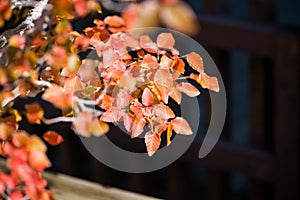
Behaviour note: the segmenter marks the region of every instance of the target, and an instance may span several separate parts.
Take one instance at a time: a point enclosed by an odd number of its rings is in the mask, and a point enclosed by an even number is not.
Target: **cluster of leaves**
[[[46,147],[42,140],[38,136],[34,135],[30,135],[24,131],[17,130],[17,129],[5,123],[0,123],[0,139],[2,143],[0,150],[0,154],[3,156],[8,157],[7,164],[10,169],[10,173],[6,174],[0,171],[0,192],[4,197],[8,197],[13,200],[18,199],[24,199],[25,195],[31,199],[52,199],[52,194],[49,190],[45,189],[47,182],[42,178],[41,173],[46,168],[50,166],[50,162],[46,155]]]
[[[188,135],[193,133],[186,120],[175,115],[173,111],[168,105],[169,97],[176,101],[180,105],[183,93],[191,97],[199,96],[199,90],[190,83],[179,81],[183,79],[191,79],[197,81],[203,88],[207,88],[215,91],[219,90],[217,78],[208,76],[204,71],[203,62],[201,56],[194,52],[182,57],[179,54],[178,50],[174,48],[175,41],[171,33],[161,33],[157,38],[155,43],[148,35],[143,35],[136,39],[126,33],[120,32],[112,33],[108,39],[104,40],[99,37],[105,29],[102,25],[103,21],[96,21],[97,27],[89,29],[91,43],[97,52],[100,61],[95,64],[93,61],[86,62],[83,68],[81,67],[78,74],[82,81],[89,81],[100,80],[102,90],[91,95],[94,97],[102,98],[98,104],[105,112],[101,115],[100,120],[106,122],[123,122],[127,131],[131,133],[131,139],[140,136],[143,132],[145,126],[148,126],[149,130],[145,135],[145,140],[147,151],[150,156],[154,154],[160,146],[162,133],[167,132],[167,137],[168,145],[171,143],[172,131],[178,134]],[[119,27],[123,27],[123,23],[121,18],[115,16],[104,19],[110,23],[116,23]],[[191,67],[194,72],[187,75],[185,72],[187,67]],[[189,65],[185,66],[184,58]],[[81,119],[81,124],[74,127],[83,126]],[[89,132],[86,130],[84,136]],[[87,74],[92,75],[87,78]]]
[[[199,90],[188,82],[182,80],[190,79],[195,81],[205,88],[218,92],[219,88],[217,79],[206,74],[201,56],[194,52],[184,55],[180,55],[179,51],[174,48],[175,40],[171,33],[161,33],[154,42],[148,35],[136,37],[126,32],[126,20],[117,16],[109,16],[102,20],[94,20],[95,26],[86,28],[83,34],[74,31],[70,22],[74,17],[81,17],[94,10],[100,11],[100,6],[91,0],[70,0],[66,1],[56,0],[49,1],[43,0],[37,2],[43,2],[52,4],[49,16],[42,16],[42,23],[36,22],[41,25],[33,28],[25,33],[13,35],[8,38],[8,44],[1,50],[0,79],[0,152],[2,156],[7,158],[7,164],[10,169],[9,175],[0,171],[0,195],[14,199],[21,199],[26,196],[33,200],[38,199],[53,199],[52,193],[45,189],[47,183],[40,174],[51,164],[45,153],[46,147],[41,138],[35,135],[31,135],[19,129],[19,121],[23,118],[33,124],[50,124],[62,122],[71,122],[76,133],[85,137],[103,135],[109,131],[109,123],[115,123],[122,122],[132,138],[140,137],[147,126],[148,130],[144,136],[147,151],[150,157],[159,149],[162,135],[166,133],[167,142],[169,146],[173,134],[191,135],[192,131],[187,121],[181,117],[176,115],[168,105],[170,97],[180,105],[183,93],[191,97],[195,97],[200,94]],[[40,104],[36,102],[24,105],[24,113],[13,108],[16,98],[34,97],[38,94],[42,94],[42,98],[62,110],[62,116],[48,120],[44,115],[45,111]],[[59,133],[52,131],[43,133],[43,140],[52,145],[59,145],[63,140]],[[0,0],[0,20],[8,20],[7,7],[11,2],[7,0]],[[98,55],[93,58],[82,59],[77,55],[90,49],[94,50]],[[186,68],[190,68],[191,73],[187,73]]]

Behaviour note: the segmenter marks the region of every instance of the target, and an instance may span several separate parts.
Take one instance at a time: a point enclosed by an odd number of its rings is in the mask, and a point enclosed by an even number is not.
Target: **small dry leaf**
[[[179,91],[184,93],[190,97],[195,97],[199,95],[200,93],[198,89],[196,87],[189,83],[182,82],[178,84],[177,87],[177,88]]]
[[[161,138],[158,134],[154,133],[153,133],[150,131],[146,133],[145,138],[146,148],[149,156],[151,156],[157,151],[159,147],[161,142]]]
[[[195,75],[196,74],[192,74],[191,73],[190,78],[196,81],[204,88],[206,88],[213,91],[218,92],[219,92],[220,88],[219,89],[218,79],[215,77],[211,77],[207,75],[204,72],[203,74]]]
[[[40,119],[44,116],[44,112],[41,106],[39,105],[41,104],[36,103],[32,103],[30,104],[26,104],[25,106],[26,112],[26,116],[28,120],[28,122],[33,123],[40,123]]]
[[[203,61],[202,57],[198,54],[194,52],[192,52],[187,55],[187,61],[192,68],[200,73],[204,73],[204,68]]]
[[[174,48],[175,40],[172,34],[170,33],[162,33],[158,35],[157,40],[157,44],[159,48],[170,49]]]
[[[192,134],[192,131],[187,121],[181,117],[176,117],[175,119],[171,120],[171,122],[173,129],[177,134],[190,135]]]
[[[51,145],[55,146],[60,144],[64,141],[62,136],[56,132],[54,131],[48,131],[43,134],[43,139]]]

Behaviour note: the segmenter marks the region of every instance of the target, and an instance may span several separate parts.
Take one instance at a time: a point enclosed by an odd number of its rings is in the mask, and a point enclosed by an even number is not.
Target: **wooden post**
[[[299,199],[298,188],[299,190],[299,120],[299,90],[300,92],[299,83],[299,68],[300,64],[299,59],[300,52],[299,47],[299,38],[289,35],[278,35],[275,59],[275,96],[274,117],[275,151],[277,162],[276,167],[275,198],[276,200],[289,199]]]

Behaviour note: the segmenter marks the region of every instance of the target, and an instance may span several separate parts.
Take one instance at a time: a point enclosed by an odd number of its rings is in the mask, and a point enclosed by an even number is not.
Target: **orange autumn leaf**
[[[146,133],[145,138],[146,148],[149,156],[151,156],[157,151],[159,147],[161,142],[161,138],[159,134],[155,133],[153,133],[150,131]]]
[[[62,136],[56,132],[54,131],[48,131],[43,134],[43,139],[51,145],[55,146],[60,144],[64,141]]]
[[[147,88],[145,88],[142,95],[142,104],[145,106],[151,106],[151,105],[153,102],[153,95],[151,91]]]
[[[123,19],[120,17],[116,15],[112,16],[108,16],[104,19],[104,23],[108,25],[108,26],[115,27],[120,27],[125,25],[124,19]]]
[[[204,68],[203,61],[202,57],[198,54],[194,52],[189,53],[186,57],[187,57],[187,61],[192,68],[200,73],[204,73]]]
[[[44,116],[44,112],[40,105],[41,104],[36,103],[32,103],[30,104],[26,104],[25,106],[26,112],[26,116],[28,120],[28,122],[33,123],[40,123],[40,119]]]
[[[181,117],[176,117],[175,119],[171,120],[171,122],[173,129],[177,134],[190,135],[192,134],[192,132],[191,128],[186,120]]]
[[[219,92],[220,88],[219,89],[218,79],[215,77],[211,77],[204,73],[203,74],[195,75],[196,74],[192,74],[191,73],[190,78],[196,81],[204,88],[206,88],[213,91],[218,92]]]
[[[44,171],[44,169],[50,167],[51,165],[51,164],[45,152],[38,151],[34,151],[29,154],[28,162],[29,161],[30,166],[39,172]]]
[[[15,131],[15,129],[11,126],[8,125],[4,123],[0,123],[0,140],[5,140],[11,137],[12,135]]]
[[[191,97],[195,97],[199,95],[200,93],[200,92],[196,87],[189,83],[182,82],[177,85],[177,89],[181,92],[185,93],[187,96]]]
[[[132,131],[131,135],[131,139],[132,138],[138,137],[141,133],[142,135],[142,133],[144,129],[145,124],[146,126],[146,120],[143,118],[135,118],[135,119],[132,124],[131,131]]]
[[[55,106],[62,109],[65,108],[72,107],[72,92],[68,90],[66,90],[58,86],[54,86],[49,88],[48,88],[42,96],[43,99],[51,103]]]
[[[183,60],[181,59],[176,59],[175,62],[173,62],[171,67],[173,70],[174,71],[172,76],[174,80],[175,79],[179,78],[180,75],[185,73],[185,64]]]
[[[130,114],[126,113],[123,117],[123,121],[125,129],[129,132],[131,132],[132,122],[133,124],[134,119]]]
[[[172,34],[170,33],[162,33],[158,35],[157,40],[157,44],[159,48],[172,49],[174,47],[175,41],[175,40]]]
[[[20,48],[24,47],[26,41],[26,37],[24,36],[18,35],[14,35],[10,37],[9,41],[9,45],[16,48]]]
[[[167,133],[167,145],[169,146],[171,143],[172,131],[172,127],[173,129],[171,122],[168,122]]]
[[[109,131],[109,126],[101,120],[100,120],[96,117],[94,117],[92,113],[88,112],[81,112],[76,116],[74,121],[73,123],[73,127],[76,133],[83,136],[88,137],[92,135],[97,136],[103,135]]]
[[[105,110],[108,110],[112,108],[113,100],[113,98],[112,97],[108,95],[104,95],[104,96],[101,102],[99,103],[101,108]]]
[[[46,152],[47,148],[46,146],[40,138],[41,137],[35,136],[37,135],[32,135],[28,140],[26,144],[26,148],[29,152],[38,151],[42,152]]]

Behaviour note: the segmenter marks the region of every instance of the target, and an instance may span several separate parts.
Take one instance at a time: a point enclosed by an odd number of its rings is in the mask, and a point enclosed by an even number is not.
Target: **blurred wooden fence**
[[[199,160],[198,153],[202,140],[197,139],[183,157],[165,169],[156,172],[145,174],[129,174],[116,171],[100,165],[97,161],[82,154],[82,149],[78,151],[79,142],[75,140],[75,145],[68,144],[68,138],[65,138],[66,143],[57,150],[63,156],[57,159],[57,168],[70,174],[95,180],[100,182],[162,198],[172,199],[205,199],[210,200],[241,199],[258,200],[263,199],[286,200],[299,199],[299,118],[300,110],[299,106],[300,56],[300,37],[296,27],[290,25],[286,26],[277,22],[278,5],[272,0],[248,0],[246,7],[242,1],[226,0],[211,0],[193,1],[189,0],[195,10],[199,11],[199,19],[202,29],[199,35],[194,38],[207,49],[219,68],[223,77],[228,97],[228,108],[227,119],[221,139],[213,150],[206,158]],[[67,161],[68,155],[73,155]]]

